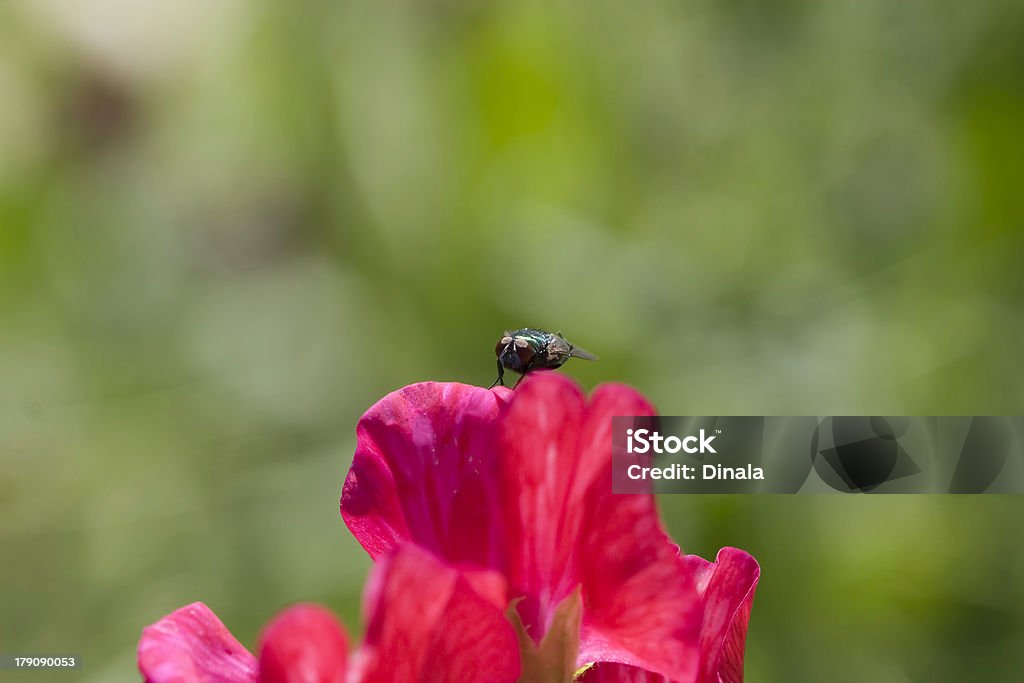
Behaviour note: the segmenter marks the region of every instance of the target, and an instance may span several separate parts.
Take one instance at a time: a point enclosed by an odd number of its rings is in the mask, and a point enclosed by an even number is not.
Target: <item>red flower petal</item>
[[[443,564],[427,552],[411,544],[379,559],[366,590],[365,599],[368,626],[366,640],[358,655],[357,669],[361,683],[410,683],[434,681],[452,683],[512,683],[520,676],[519,651],[514,631],[499,609],[476,593],[459,572]]]
[[[510,556],[508,569],[513,597],[525,596],[517,608],[529,632],[538,643],[546,633],[554,608],[580,584],[578,542],[585,510],[584,495],[594,477],[593,463],[581,462],[579,440],[584,411],[584,396],[575,384],[560,375],[546,373],[522,381],[500,422],[499,448],[501,453],[502,486]]]
[[[700,668],[695,683],[742,683],[744,648],[751,607],[760,571],[756,561],[749,554],[734,548],[723,548],[718,554],[715,564],[696,556],[685,556],[680,559],[688,572],[692,572],[697,581],[704,605],[703,627],[700,638]],[[669,679],[641,668],[614,664],[600,663],[588,669],[578,680],[582,683],[671,683]]]
[[[145,679],[152,683],[256,683],[258,679],[256,658],[235,639],[224,625],[204,603],[196,602],[179,609],[143,630],[138,650],[138,666]]]
[[[577,683],[671,683],[671,681],[663,676],[645,670],[641,668],[615,663],[599,663],[587,669],[577,680]]]
[[[504,389],[488,390],[464,384],[431,382],[411,385],[385,396],[362,416],[357,428],[358,446],[343,489],[340,512],[349,528],[373,559],[408,539],[453,563],[470,563],[489,568],[502,568],[505,543],[499,517],[495,453],[492,447],[493,423],[510,392]]]
[[[286,609],[267,625],[260,637],[259,655],[260,683],[344,683],[347,641],[344,630],[333,614],[321,606],[309,604],[301,604]]]
[[[545,633],[554,607],[582,583],[584,606],[578,662],[611,661],[635,665],[683,680],[693,677],[698,665],[697,652],[701,607],[694,581],[679,561],[678,549],[663,532],[652,495],[613,495],[611,479],[611,418],[616,415],[654,415],[653,407],[638,393],[625,385],[606,385],[596,390],[588,404],[575,384],[564,377],[548,373],[527,379],[515,394],[500,425],[510,549],[511,595],[526,594],[518,609],[536,640]]]
[[[710,563],[697,556],[684,556],[682,561],[697,576],[704,603],[704,615],[700,641],[701,664],[697,683],[742,683],[744,650],[752,602],[761,571],[755,559],[744,551],[727,547],[719,551],[715,563]]]

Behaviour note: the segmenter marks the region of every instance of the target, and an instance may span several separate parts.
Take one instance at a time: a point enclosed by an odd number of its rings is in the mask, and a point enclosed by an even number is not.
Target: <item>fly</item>
[[[503,376],[506,369],[516,372],[521,375],[515,386],[531,371],[539,369],[552,369],[560,367],[570,358],[578,358],[588,360],[598,360],[596,356],[569,342],[558,332],[552,333],[533,328],[523,328],[509,332],[507,330],[497,344],[495,350],[497,358],[497,378],[488,389],[500,384],[504,387]]]

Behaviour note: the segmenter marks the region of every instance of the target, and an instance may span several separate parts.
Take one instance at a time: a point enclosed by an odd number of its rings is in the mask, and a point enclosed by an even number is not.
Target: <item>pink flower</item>
[[[627,680],[628,667],[657,676],[637,679],[704,683],[741,681],[746,624],[759,572],[755,560],[740,550],[724,549],[714,565],[694,556],[682,556],[662,530],[652,495],[613,495],[611,481],[611,416],[655,414],[651,405],[637,392],[624,385],[603,385],[587,400],[575,384],[554,372],[529,377],[515,392],[450,383],[413,384],[389,395],[372,407],[358,423],[356,454],[344,487],[340,508],[346,524],[373,559],[403,544],[414,543],[467,575],[475,589],[488,590],[497,583],[507,587],[508,614],[519,629],[525,680],[565,680],[578,668],[597,662],[583,677],[592,681]]]
[[[743,683],[743,659],[746,635],[753,598],[759,576],[759,567],[751,556],[735,548],[723,548],[714,564],[695,556],[685,556],[683,560],[689,570],[695,573],[704,608],[700,640],[700,662],[696,679],[697,683]],[[620,664],[601,664],[589,668],[578,680],[582,683],[670,683],[670,679],[641,669]]]
[[[331,613],[317,605],[297,605],[283,611],[261,633],[257,659],[238,642],[208,607],[199,602],[183,607],[143,631],[138,652],[139,668],[148,683],[407,683],[443,681],[458,683],[513,683],[521,674],[515,633],[487,591],[474,590],[459,572],[411,545],[381,558],[371,575],[363,600],[368,628],[364,643],[348,657],[346,633]]]

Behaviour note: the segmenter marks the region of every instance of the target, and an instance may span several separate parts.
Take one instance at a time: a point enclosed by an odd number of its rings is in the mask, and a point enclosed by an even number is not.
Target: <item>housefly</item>
[[[506,331],[496,345],[497,367],[498,377],[488,389],[498,384],[504,385],[503,376],[506,369],[521,373],[517,385],[527,373],[539,369],[552,369],[560,367],[570,358],[579,358],[587,360],[597,360],[596,356],[569,342],[558,332],[552,333],[533,328],[523,328],[512,331]]]

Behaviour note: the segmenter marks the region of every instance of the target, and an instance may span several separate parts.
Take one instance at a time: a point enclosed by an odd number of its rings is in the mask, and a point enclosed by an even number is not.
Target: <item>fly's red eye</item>
[[[502,352],[508,344],[512,342],[512,338],[509,336],[505,336],[500,339],[495,348],[496,356],[500,356]]]
[[[533,349],[529,344],[521,346],[517,344],[515,350],[522,366],[527,367],[535,355]]]

